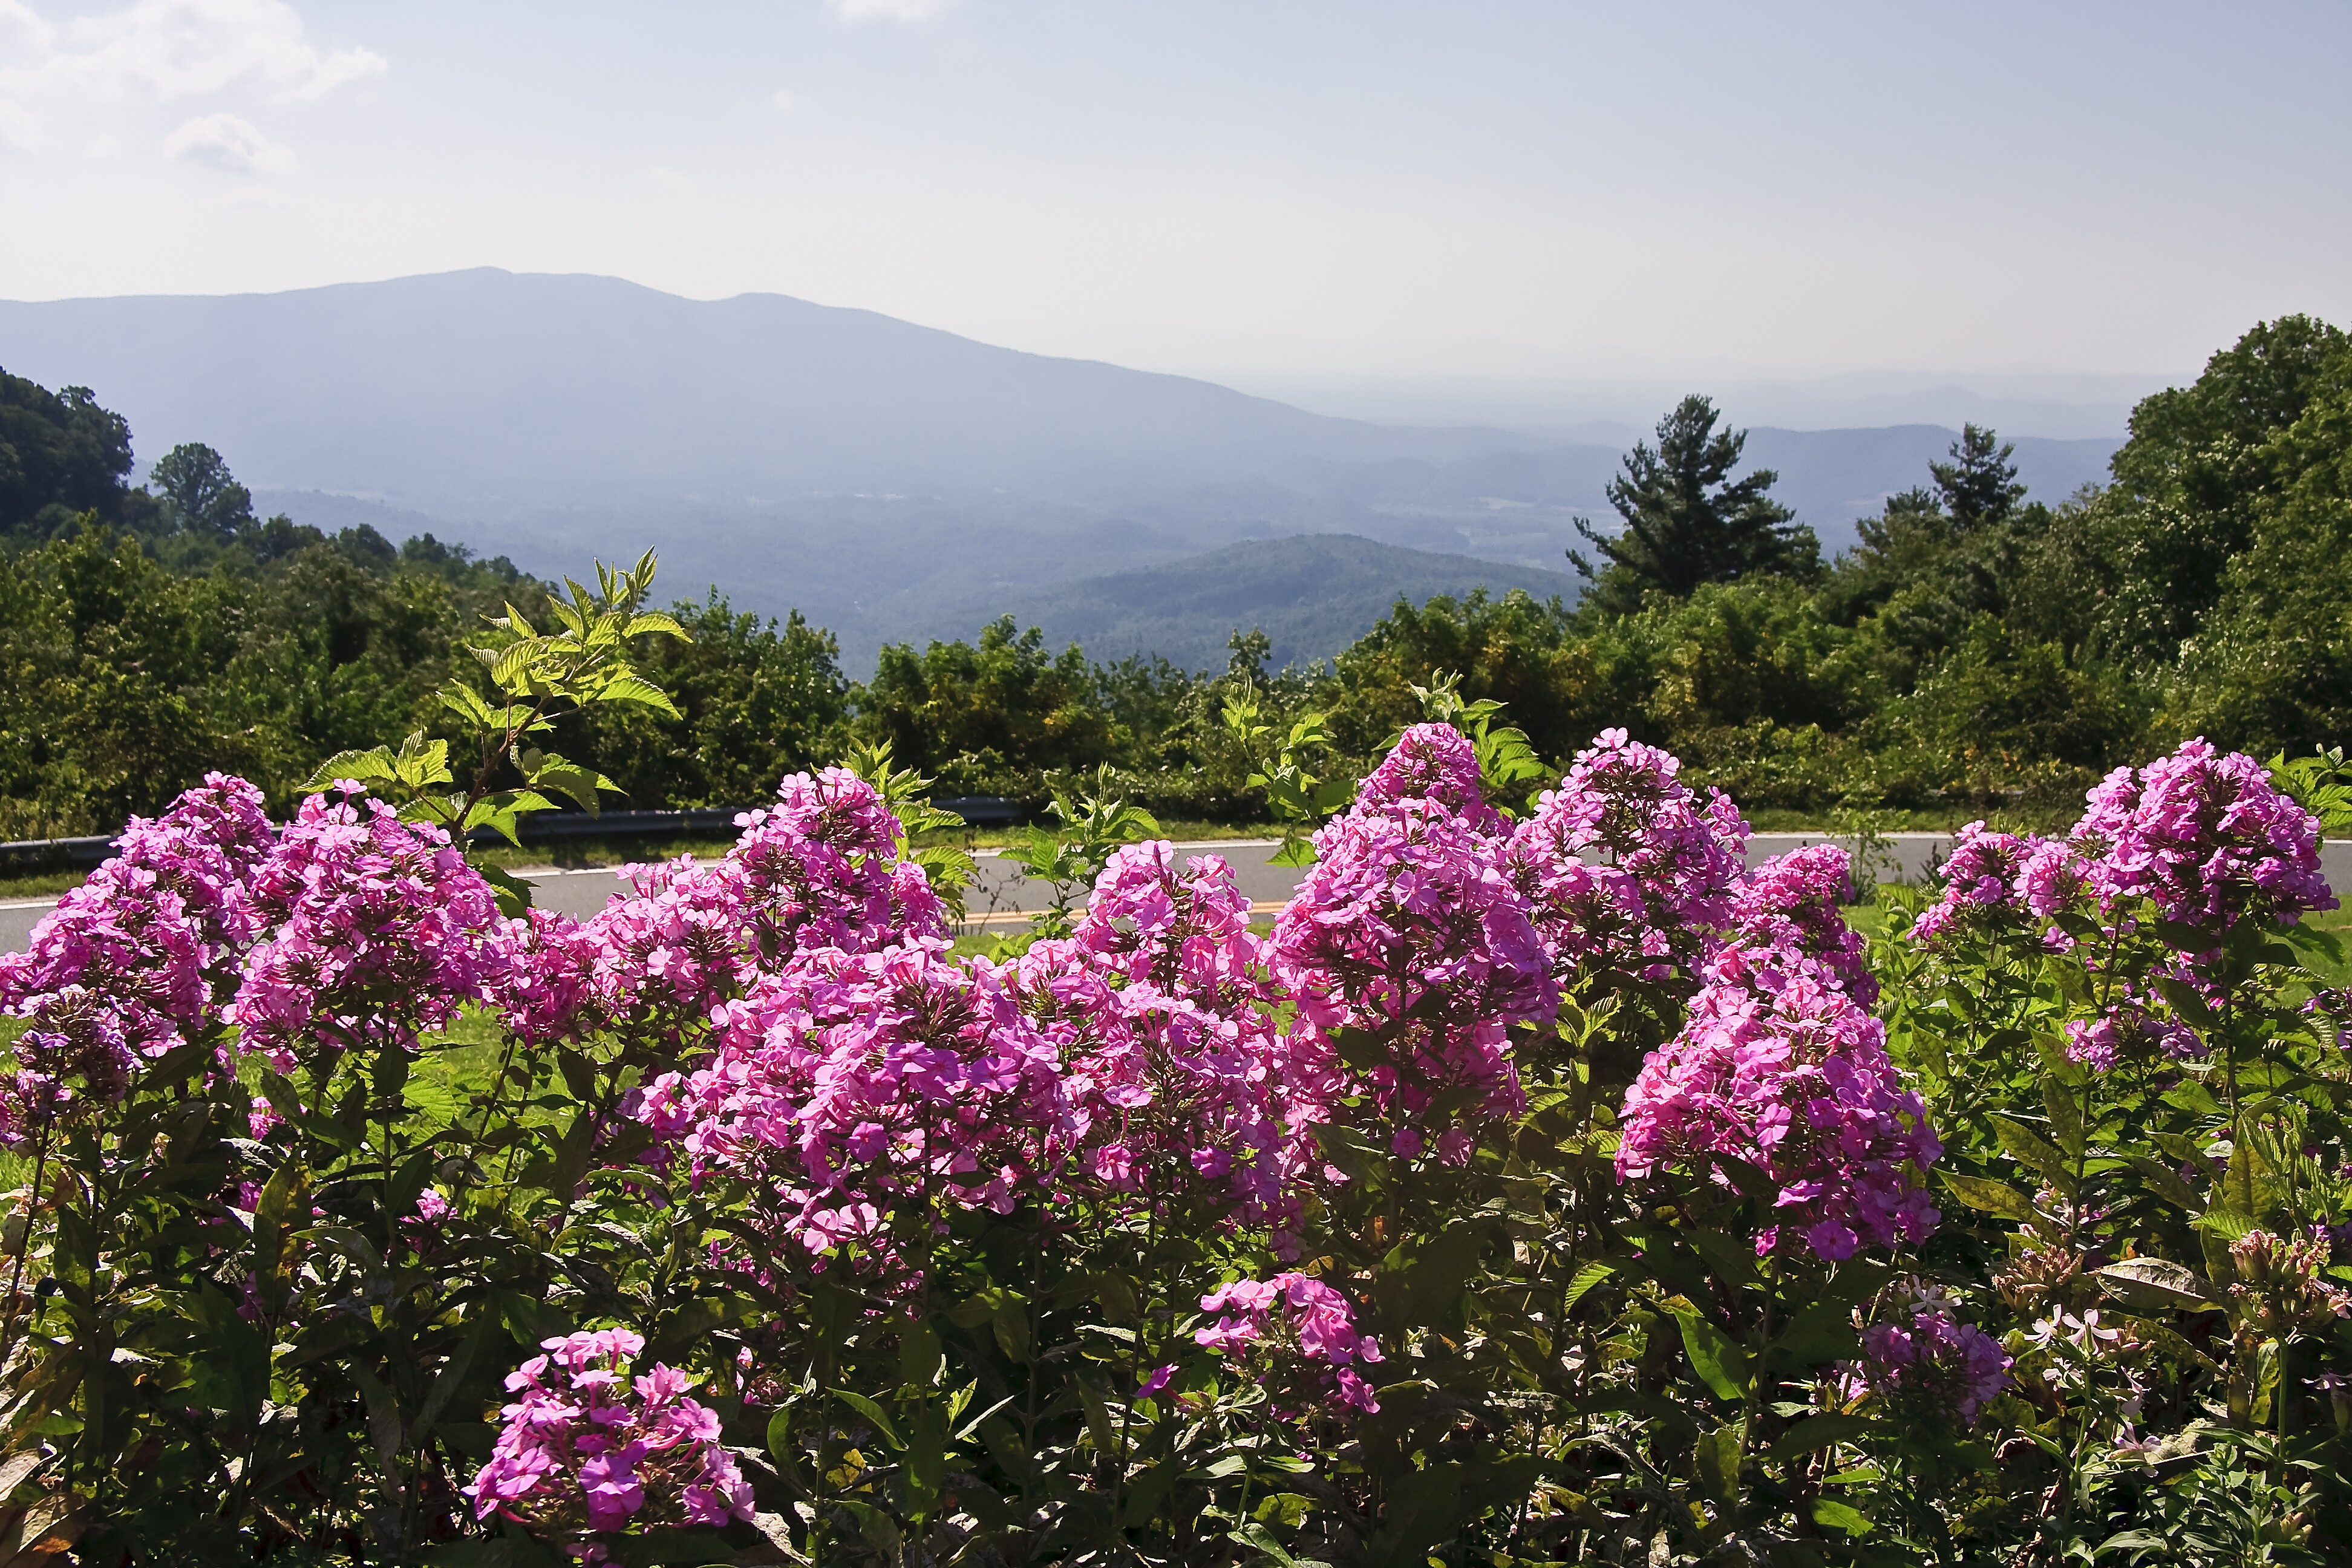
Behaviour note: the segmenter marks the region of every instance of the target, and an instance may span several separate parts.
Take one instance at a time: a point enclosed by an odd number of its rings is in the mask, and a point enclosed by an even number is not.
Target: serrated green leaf
[[[682,717],[670,698],[660,688],[639,677],[625,676],[604,684],[595,689],[587,700],[594,702],[617,703],[647,707],[675,720]]]
[[[1563,1296],[1562,1311],[1572,1309],[1586,1293],[1617,1271],[1617,1265],[1608,1261],[1595,1261],[1582,1266],[1571,1279]]]
[[[397,774],[396,763],[390,749],[381,745],[364,750],[347,750],[334,754],[320,764],[299,788],[306,793],[324,790],[345,779],[363,784],[395,781]]]
[[[693,639],[684,626],[672,616],[665,613],[647,612],[635,615],[629,619],[622,635],[625,638],[631,639],[643,635],[656,634],[670,636],[689,642]]]

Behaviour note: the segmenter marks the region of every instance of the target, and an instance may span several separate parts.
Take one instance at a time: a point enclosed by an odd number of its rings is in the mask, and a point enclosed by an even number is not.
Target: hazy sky
[[[609,273],[698,298],[764,289],[873,309],[1000,343],[1221,377],[1828,375],[1866,370],[2175,375],[2261,317],[2301,309],[2352,322],[2352,5],[1856,5],[1088,3],[1074,0],[788,0],[680,5],[177,0],[0,0],[0,297],[269,289],[472,266]]]

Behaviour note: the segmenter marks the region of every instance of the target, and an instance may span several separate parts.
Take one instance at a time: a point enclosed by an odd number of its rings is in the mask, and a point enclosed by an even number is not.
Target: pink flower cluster
[[[749,1184],[780,1241],[822,1256],[854,1247],[864,1264],[891,1278],[920,1270],[908,1246],[925,1244],[950,1206],[1010,1211],[1060,1165],[1085,1131],[1066,1091],[1058,1046],[1028,1021],[1012,987],[989,966],[951,963],[934,941],[865,952],[824,947],[807,952],[717,1011],[716,1051],[689,1072],[663,1074],[646,1088],[635,1113],[681,1147],[698,1181],[720,1173]]]
[[[266,1058],[279,1073],[293,1071],[296,1047],[316,1042],[348,1049],[372,1044],[413,1045],[417,1030],[445,1026],[467,1003],[486,1001],[503,991],[509,967],[505,926],[489,887],[438,826],[404,821],[394,808],[348,785],[345,800],[306,799],[248,888],[252,906],[271,934],[249,952],[228,1019],[239,1026],[239,1049]]]
[[[2070,837],[2091,862],[2090,885],[2105,905],[2145,897],[2167,919],[2223,931],[2255,907],[2282,922],[2337,906],[2318,867],[2316,819],[2273,787],[2263,764],[2242,753],[2221,755],[2200,737],[2142,769],[2119,768],[2089,794],[2089,808]]]
[[[751,1490],[722,1443],[715,1412],[687,1395],[691,1384],[685,1373],[662,1364],[631,1376],[631,1363],[645,1349],[642,1336],[618,1329],[583,1332],[542,1342],[547,1353],[531,1359],[506,1379],[506,1387],[517,1399],[503,1408],[504,1424],[490,1458],[466,1489],[478,1520],[505,1516],[552,1533],[614,1532],[635,1524],[720,1526],[753,1516]]]
[[[1699,992],[1682,1033],[1648,1057],[1625,1099],[1616,1166],[1622,1178],[1640,1179],[1664,1166],[1714,1152],[1759,1168],[1780,1187],[1775,1205],[1784,1218],[1758,1237],[1759,1254],[1778,1245],[1782,1226],[1792,1226],[1817,1255],[1831,1261],[1850,1258],[1864,1244],[1883,1247],[1924,1239],[1939,1217],[1917,1183],[1942,1151],[1917,1097],[1903,1089],[1885,1049],[1883,1026],[1817,968],[1800,963],[1752,970],[1757,986],[1716,983]]]
[[[2220,754],[2200,738],[2142,769],[2118,768],[2089,794],[2086,812],[2063,841],[1990,832],[1980,821],[1962,827],[1945,869],[1945,891],[1911,928],[1914,942],[1935,942],[1963,925],[2009,926],[2074,909],[2112,917],[2146,899],[2160,918],[2223,932],[2256,906],[2283,924],[2337,905],[2319,868],[2317,820],[2276,789],[2260,763],[2242,753]]]
[[[1818,844],[1766,861],[1735,883],[1728,928],[1704,964],[1704,973],[1711,983],[1757,984],[1759,968],[1795,965],[1819,967],[1826,981],[1865,1007],[1877,1001],[1878,984],[1867,967],[1867,942],[1844,919],[1841,908],[1851,888],[1850,864],[1843,849]]]
[[[1513,1114],[1524,1101],[1507,1044],[1512,1025],[1551,1016],[1558,1005],[1549,954],[1505,868],[1501,817],[1475,797],[1475,753],[1467,739],[1447,726],[1422,725],[1407,731],[1395,753],[1368,783],[1354,806],[1315,836],[1319,859],[1275,922],[1270,954],[1274,974],[1309,1022],[1357,1073],[1356,1084],[1402,1153],[1418,1153],[1427,1132],[1435,1132],[1438,1159],[1455,1165],[1467,1158],[1474,1133],[1433,1109],[1442,1099],[1479,1117]],[[1441,791],[1434,797],[1399,793],[1432,780]],[[1369,1048],[1349,1048],[1351,1036]]]
[[[1034,944],[1008,973],[1034,1024],[1060,1044],[1072,1116],[1087,1131],[1077,1171],[1112,1191],[1162,1204],[1196,1193],[1252,1223],[1286,1217],[1297,1208],[1297,1185],[1318,1163],[1306,1126],[1322,1117],[1335,1087],[1325,1054],[1299,1044],[1275,1026],[1264,943],[1248,930],[1249,906],[1225,861],[1213,856],[1194,858],[1180,868],[1171,845],[1156,841],[1125,847],[1112,856],[1070,938]]]
[[[0,1008],[70,1034],[94,1028],[80,1048],[94,1048],[102,1034],[136,1057],[155,1058],[214,1026],[236,984],[237,963],[262,921],[247,885],[271,852],[277,837],[257,789],[241,780],[213,773],[155,819],[134,819],[116,843],[116,853],[37,924],[26,952],[0,956]],[[127,1077],[129,1059],[116,1065]]]
[[[2093,1018],[2069,1020],[2063,1026],[2066,1058],[2103,1073],[2112,1069],[2126,1055],[2156,1056],[2179,1060],[2201,1058],[2208,1053],[2204,1043],[2191,1028],[2148,1001],[2137,998],[2113,1005]]]
[[[1375,1337],[1357,1333],[1351,1306],[1339,1292],[1311,1276],[1287,1271],[1265,1281],[1244,1279],[1224,1285],[1201,1299],[1202,1310],[1222,1314],[1215,1324],[1195,1331],[1196,1343],[1228,1355],[1243,1354],[1254,1348],[1294,1355],[1319,1380],[1330,1402],[1370,1415],[1380,1408],[1372,1389],[1356,1368],[1378,1363],[1384,1358]]]
[[[658,867],[629,868],[630,889],[585,922],[540,916],[520,941],[526,955],[507,1005],[520,1034],[542,1040],[624,1024],[667,1031],[675,1039],[701,1027],[722,1004],[743,994],[760,974],[776,972],[804,948],[859,952],[944,935],[944,912],[920,868],[898,858],[900,826],[875,787],[845,768],[782,780],[776,805],[738,816],[742,837],[723,860],[705,867],[689,856]]]
[[[1882,1397],[1972,1426],[1983,1406],[2010,1384],[2012,1361],[1992,1338],[1972,1325],[1956,1321],[1940,1305],[1915,1304],[1906,1321],[1879,1323],[1862,1331],[1864,1360],[1858,1368],[1863,1385]]]
[[[1695,969],[1706,946],[1706,934],[1734,918],[1733,888],[1741,873],[1748,828],[1729,799],[1713,790],[1704,801],[1679,778],[1680,761],[1666,752],[1632,742],[1622,729],[1610,729],[1576,758],[1559,787],[1541,795],[1536,811],[1514,834],[1508,851],[1508,868],[1551,955],[1555,973],[1614,972],[1657,982]]]

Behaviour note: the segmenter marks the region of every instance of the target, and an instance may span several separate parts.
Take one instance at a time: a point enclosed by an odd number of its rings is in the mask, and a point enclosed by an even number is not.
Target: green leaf
[[[770,1456],[787,1475],[791,1475],[796,1456],[791,1441],[791,1407],[787,1405],[774,1409],[766,1426],[765,1444]]]
[[[2127,1156],[2130,1166],[2139,1173],[2150,1192],[2193,1215],[2204,1206],[2199,1196],[2170,1165],[2152,1156],[2142,1154]]]
[[[1562,1301],[1562,1311],[1572,1309],[1580,1299],[1593,1288],[1617,1271],[1617,1264],[1608,1261],[1596,1261],[1582,1266],[1572,1278],[1565,1292]]]
[[[1422,1325],[1444,1318],[1458,1301],[1487,1241],[1487,1229],[1480,1225],[1458,1223],[1391,1251],[1374,1289],[1392,1319],[1403,1324]]]
[[[2162,1258],[2143,1257],[2125,1259],[2095,1270],[2104,1286],[2128,1306],[2138,1300],[2169,1307],[2205,1308],[2216,1305],[2201,1277],[2181,1264]]]
[[[516,819],[522,814],[556,809],[553,803],[536,791],[525,789],[496,793],[478,801],[468,810],[460,828],[461,833],[468,833],[479,826],[487,826],[506,837],[512,846],[520,848]]]
[[[1980,1212],[2022,1223],[2033,1221],[2036,1213],[2029,1197],[2005,1184],[1995,1180],[1944,1172],[1940,1176],[1945,1186],[1969,1206]]]
[[[669,697],[658,687],[638,677],[627,676],[606,682],[587,696],[587,701],[635,705],[649,708],[672,719],[683,718]]]
[[[887,1415],[875,1401],[864,1394],[851,1390],[837,1388],[833,1391],[841,1401],[875,1428],[877,1433],[892,1449],[901,1451],[905,1448]]]
[[[491,886],[501,914],[509,919],[520,919],[532,906],[534,890],[532,883],[515,876],[505,868],[488,861],[469,861],[475,870]]]
[[[1452,1537],[1460,1524],[1462,1510],[1462,1467],[1456,1462],[1439,1462],[1406,1472],[1391,1484],[1382,1526],[1368,1544],[1370,1561],[1379,1568],[1423,1568],[1429,1550]]]
[[[690,635],[672,616],[659,612],[646,612],[632,616],[622,634],[625,639],[632,639],[642,635],[657,634],[670,636],[685,641],[692,642]]]
[[[2050,1118],[2053,1134],[2061,1150],[2073,1160],[2079,1161],[2085,1156],[2087,1145],[2081,1107],[2068,1087],[2045,1075],[2039,1082],[2041,1097]]]
[[[1737,1289],[1760,1285],[1752,1242],[1743,1242],[1722,1232],[1709,1229],[1696,1229],[1681,1232],[1684,1240],[1703,1258],[1717,1279]]]
[[[1281,1568],[1300,1568],[1300,1560],[1289,1553],[1276,1539],[1265,1524],[1251,1519],[1227,1533],[1228,1538],[1237,1543],[1259,1552]]]
[[[1735,1420],[1700,1436],[1695,1454],[1696,1470],[1705,1492],[1719,1500],[1729,1501],[1738,1498],[1739,1476],[1745,1453],[1745,1421]]]
[[[528,773],[528,782],[540,790],[552,790],[567,796],[592,816],[601,813],[600,792],[625,794],[602,773],[570,762],[554,753],[547,753]]]
[[[404,1445],[404,1432],[397,1399],[390,1388],[367,1367],[355,1363],[348,1364],[346,1369],[353,1383],[360,1388],[367,1414],[368,1429],[378,1457],[387,1468],[395,1464]]]
[[[1827,1528],[1834,1528],[1853,1536],[1866,1534],[1874,1528],[1873,1521],[1848,1504],[1822,1498],[1813,1503],[1811,1511],[1814,1521]]]
[[[2001,1145],[2013,1158],[2034,1168],[2059,1192],[2071,1196],[2076,1187],[2071,1166],[2058,1150],[2021,1123],[2006,1117],[1996,1115],[1990,1119]]]
[[[1745,1382],[1748,1372],[1748,1352],[1693,1310],[1677,1310],[1674,1313],[1692,1364],[1704,1383],[1718,1398],[1730,1402],[1742,1401],[1746,1394]]]
[[[1825,1413],[1800,1421],[1780,1436],[1771,1445],[1770,1451],[1773,1459],[1785,1461],[1867,1436],[1880,1429],[1880,1424],[1860,1415],[1839,1413]]]
[[[2160,975],[2155,978],[2155,984],[2176,1013],[2199,1030],[2209,1030],[2213,1026],[2214,1019],[2205,996],[2194,987],[2171,977]]]
[[[1798,1372],[1830,1362],[1853,1358],[1859,1351],[1858,1334],[1853,1325],[1852,1306],[1844,1301],[1824,1300],[1811,1302],[1795,1314],[1769,1348],[1773,1366]]]
[[[394,781],[398,776],[394,758],[388,748],[381,745],[364,750],[344,750],[326,759],[298,788],[306,793],[322,791],[346,779],[364,785]]]
[[[310,1222],[309,1167],[291,1160],[275,1171],[258,1195],[254,1215],[254,1286],[265,1307],[274,1315],[283,1310],[292,1285],[286,1247],[293,1230]]]
[[[947,1420],[936,1399],[927,1399],[917,1407],[910,1421],[906,1461],[909,1510],[918,1520],[928,1515],[937,1501],[946,1476],[948,1451]]]

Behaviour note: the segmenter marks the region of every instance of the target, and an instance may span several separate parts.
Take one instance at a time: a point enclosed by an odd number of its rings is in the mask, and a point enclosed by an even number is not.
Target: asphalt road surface
[[[1012,863],[991,852],[980,858],[980,875],[966,901],[975,926],[1014,922],[1051,903],[1051,886],[1019,875]],[[1224,840],[1178,846],[1185,854],[1222,854],[1234,868],[1241,887],[1262,911],[1270,912],[1294,891],[1300,871],[1267,863],[1277,844],[1273,840]],[[533,884],[539,905],[583,918],[599,910],[617,886],[613,868],[564,871],[551,869],[522,872]],[[1949,852],[1948,835],[1919,833],[1888,835],[1869,850],[1880,880],[1915,880]],[[36,925],[58,901],[51,898],[0,901],[0,951],[20,951]],[[2352,841],[2336,840],[2325,844],[2321,863],[2331,886],[2340,896],[2352,900]],[[1840,841],[1828,835],[1762,834],[1749,840],[1749,863],[1807,845]]]

